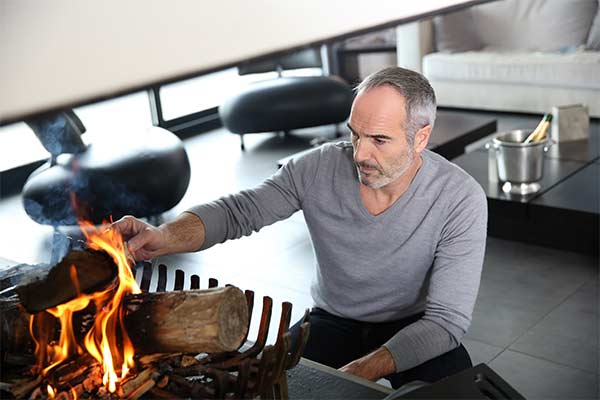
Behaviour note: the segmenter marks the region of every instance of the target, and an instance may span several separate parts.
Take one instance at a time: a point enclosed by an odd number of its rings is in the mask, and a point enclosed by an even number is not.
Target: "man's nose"
[[[364,141],[360,139],[357,139],[354,144],[354,158],[356,162],[359,162],[367,160],[370,158],[370,152],[369,147],[367,141]]]

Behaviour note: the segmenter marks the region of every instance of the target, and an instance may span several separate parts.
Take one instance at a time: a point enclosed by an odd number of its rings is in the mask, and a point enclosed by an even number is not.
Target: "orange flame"
[[[53,399],[55,396],[55,391],[52,387],[51,385],[47,385],[47,392],[50,399]]]
[[[90,294],[81,294],[75,265],[71,266],[70,274],[79,296],[66,303],[46,310],[60,321],[60,336],[57,344],[43,344],[34,333],[34,316],[30,320],[30,331],[36,345],[36,352],[40,366],[43,367],[45,361],[50,364],[42,369],[42,375],[46,375],[54,367],[75,354],[80,354],[85,350],[77,344],[74,333],[72,319],[73,313],[85,309],[92,300],[96,308],[96,316],[92,327],[84,337],[84,349],[103,366],[103,383],[110,392],[115,392],[117,383],[123,379],[134,365],[134,348],[124,326],[122,302],[124,295],[141,292],[132,273],[125,251],[122,237],[118,231],[110,229],[105,225],[96,228],[91,223],[83,222],[79,224],[87,240],[87,246],[92,249],[105,251],[112,257],[118,268],[118,279],[115,285],[103,291]],[[120,377],[115,367],[120,365]],[[43,360],[45,354],[50,360]],[[48,385],[49,394],[51,389]]]
[[[53,355],[53,362],[47,367],[43,369],[42,374],[44,375],[53,368],[65,360],[71,355],[75,353],[82,353],[82,349],[77,345],[72,327],[72,319],[73,313],[85,309],[89,303],[89,297],[81,296],[66,303],[47,310],[50,314],[59,319],[61,328],[59,340],[58,344],[52,346],[51,354]]]

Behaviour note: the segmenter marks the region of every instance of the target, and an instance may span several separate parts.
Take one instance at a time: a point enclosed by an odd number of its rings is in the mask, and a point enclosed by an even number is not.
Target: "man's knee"
[[[360,346],[358,339],[360,336],[354,327],[352,321],[337,317],[318,309],[311,311],[309,337],[303,353],[304,357],[334,368],[340,368],[358,357]],[[300,321],[290,329],[292,336],[292,348],[298,345],[299,337]]]

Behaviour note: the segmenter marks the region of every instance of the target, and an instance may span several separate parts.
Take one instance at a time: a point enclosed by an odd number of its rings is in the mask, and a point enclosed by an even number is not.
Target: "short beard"
[[[400,166],[396,171],[392,171],[391,175],[386,176],[381,168],[375,166],[362,164],[365,166],[371,167],[375,167],[382,176],[371,183],[363,181],[360,170],[361,163],[356,164],[358,175],[359,181],[363,184],[371,189],[379,189],[395,181],[405,174],[412,164],[414,160],[415,156],[415,152],[410,147],[407,153],[407,158],[405,163]]]

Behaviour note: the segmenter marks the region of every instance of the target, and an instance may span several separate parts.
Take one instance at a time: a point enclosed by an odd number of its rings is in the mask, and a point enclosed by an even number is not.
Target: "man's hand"
[[[112,224],[111,227],[119,231],[127,243],[128,248],[135,260],[148,260],[160,256],[180,252],[193,251],[199,249],[204,241],[204,224],[198,217],[190,213],[183,213],[175,220],[164,224],[158,227],[155,227],[131,216],[126,216]]]
[[[375,381],[383,377],[395,372],[395,363],[389,351],[384,347],[380,347],[379,349],[359,359],[353,361],[339,369],[340,371],[349,373],[373,381]]]

